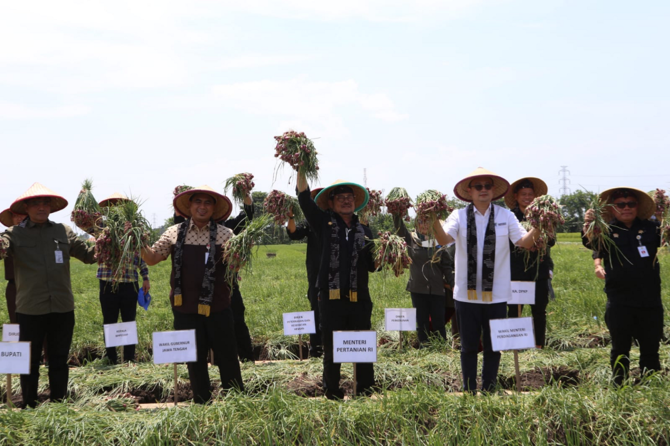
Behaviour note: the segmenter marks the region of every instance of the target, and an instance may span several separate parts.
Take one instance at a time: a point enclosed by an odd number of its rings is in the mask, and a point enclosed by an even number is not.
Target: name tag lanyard
[[[638,234],[636,237],[636,238],[638,241],[639,246],[637,248],[639,252],[640,256],[640,257],[644,258],[645,257],[649,257],[649,254],[646,247],[642,245],[641,240],[642,236]]]
[[[55,244],[56,242],[55,257],[55,262],[58,264],[62,264],[63,262],[63,253],[60,249],[58,240],[54,239]]]

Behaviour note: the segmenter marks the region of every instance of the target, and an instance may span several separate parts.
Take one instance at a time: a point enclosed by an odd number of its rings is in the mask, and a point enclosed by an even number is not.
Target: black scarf
[[[329,300],[340,299],[340,245],[339,226],[335,217],[331,215],[329,224],[331,228],[330,241],[330,257],[328,278],[329,294]],[[357,302],[357,265],[359,257],[359,251],[365,246],[365,233],[362,225],[356,221],[353,222],[354,227],[349,230],[354,236],[354,248],[351,256],[350,269],[350,283],[349,300],[352,302]]]
[[[492,291],[494,274],[496,235],[495,231],[494,210],[494,206],[491,204],[489,220],[486,228],[483,251],[482,280],[482,298],[483,302],[492,302]],[[469,204],[466,209],[467,223],[467,254],[468,262],[467,266],[468,290],[468,300],[477,300],[476,284],[477,272],[477,230],[474,213],[474,204]]]
[[[209,251],[199,299],[198,314],[209,316],[213,295],[215,276],[215,262],[216,242],[218,226],[212,219],[209,223],[210,234],[208,247]],[[174,248],[174,254],[173,258],[175,274],[174,277],[174,306],[182,306],[181,278],[181,272],[183,253],[183,247],[186,237],[187,232],[191,224],[191,220],[189,217],[187,220],[179,224],[177,239]]]

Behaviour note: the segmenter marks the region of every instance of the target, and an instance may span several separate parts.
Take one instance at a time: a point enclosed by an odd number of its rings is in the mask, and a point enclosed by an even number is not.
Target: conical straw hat
[[[517,206],[517,202],[514,196],[516,187],[523,182],[528,181],[532,183],[534,192],[536,198],[540,196],[546,195],[548,191],[548,187],[544,181],[538,178],[532,177],[525,177],[516,181],[511,184],[508,191],[505,195],[504,201],[508,208],[511,209],[515,208]]]
[[[51,198],[51,208],[50,213],[54,213],[67,207],[68,203],[66,199],[41,184],[36,182],[23,194],[18,198],[14,202],[10,207],[11,211],[18,214],[27,214],[26,207],[26,201],[33,198],[38,198],[45,197]]]
[[[113,194],[99,202],[99,206],[101,207],[105,207],[116,204],[123,201],[130,201],[130,199],[124,195],[117,192],[114,192]]]
[[[181,193],[174,198],[173,203],[174,207],[183,215],[187,217],[191,217],[190,206],[190,198],[194,195],[200,193],[206,194],[211,196],[216,200],[212,217],[216,221],[227,219],[232,211],[232,203],[228,198],[207,185],[204,185]]]
[[[19,215],[23,217],[25,217],[25,215],[21,214],[17,214],[13,213],[9,208],[7,209],[6,209],[0,213],[0,223],[1,223],[7,227],[11,227],[14,226],[14,217],[15,215]]]
[[[316,195],[315,202],[321,209],[326,210],[330,208],[328,201],[330,198],[330,191],[339,186],[348,186],[352,188],[354,192],[355,204],[355,208],[354,212],[360,211],[367,203],[369,199],[369,195],[366,188],[356,183],[350,182],[343,180],[336,180],[333,184],[324,188]]]
[[[479,167],[472,172],[458,183],[457,184],[454,189],[454,194],[460,199],[467,202],[472,202],[472,198],[467,190],[470,181],[479,177],[489,177],[493,182],[493,196],[492,201],[494,201],[505,195],[509,188],[509,183],[505,179],[490,171],[481,167]]]
[[[626,186],[621,186],[619,187],[611,188],[604,191],[600,194],[600,202],[606,204],[612,204],[612,200],[611,197],[613,193],[619,190],[627,190],[633,192],[638,202],[637,217],[643,220],[649,219],[655,212],[656,208],[654,201],[648,194],[638,189]],[[605,208],[603,217],[605,221],[611,221],[614,217],[615,210],[608,206]]]

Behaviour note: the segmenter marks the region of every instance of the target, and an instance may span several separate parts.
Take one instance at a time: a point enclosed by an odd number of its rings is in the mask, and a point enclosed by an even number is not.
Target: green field
[[[241,288],[247,310],[247,322],[261,358],[275,361],[241,365],[246,391],[219,395],[212,405],[136,411],[139,402],[170,401],[174,388],[171,366],[153,366],[149,350],[152,331],[172,330],[172,318],[168,300],[168,263],[150,268],[153,302],[148,312],[138,308],[138,363],[111,367],[99,358],[104,348],[95,267],[73,261],[73,287],[77,307],[75,335],[72,348],[71,401],[66,404],[43,404],[35,410],[0,411],[0,444],[285,444],[297,443],[322,444],[666,444],[670,443],[670,384],[667,374],[670,348],[664,344],[660,352],[664,372],[640,382],[636,369],[628,386],[614,390],[610,383],[608,336],[603,319],[605,304],[602,282],[595,278],[590,255],[572,234],[560,234],[558,245],[551,251],[556,265],[553,284],[557,297],[548,307],[547,349],[520,352],[523,394],[511,392],[475,397],[460,395],[460,356],[450,342],[434,341],[428,349],[412,349],[416,336],[411,333],[401,352],[397,332],[384,332],[383,315],[385,307],[411,307],[410,295],[404,291],[407,276],[374,274],[370,282],[374,303],[373,326],[378,332],[379,352],[375,378],[383,391],[371,398],[356,398],[336,403],[322,398],[320,360],[295,361],[297,338],[282,335],[282,312],[308,310],[304,261],[305,244],[260,247],[252,274],[244,273]],[[504,352],[499,375],[502,389],[515,389],[513,355]],[[188,380],[185,366],[179,366],[179,395],[188,397]],[[344,387],[351,390],[352,366],[343,366]],[[663,283],[668,283],[667,256],[661,256]],[[216,388],[219,379],[214,367],[209,371]],[[637,365],[639,349],[632,349],[633,368]],[[17,376],[13,379],[13,393],[21,391]],[[40,383],[47,391],[47,376],[44,368]],[[9,320],[5,309],[0,310],[0,322]],[[663,299],[667,306],[669,296],[665,285]],[[266,251],[276,252],[276,258],[266,258]],[[6,390],[3,379],[0,392],[4,396]]]

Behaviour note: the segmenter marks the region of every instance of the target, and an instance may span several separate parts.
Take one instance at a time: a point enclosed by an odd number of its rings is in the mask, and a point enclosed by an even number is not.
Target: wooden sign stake
[[[177,364],[175,363],[173,364],[174,368],[174,406],[177,406],[178,402],[178,381]]]

